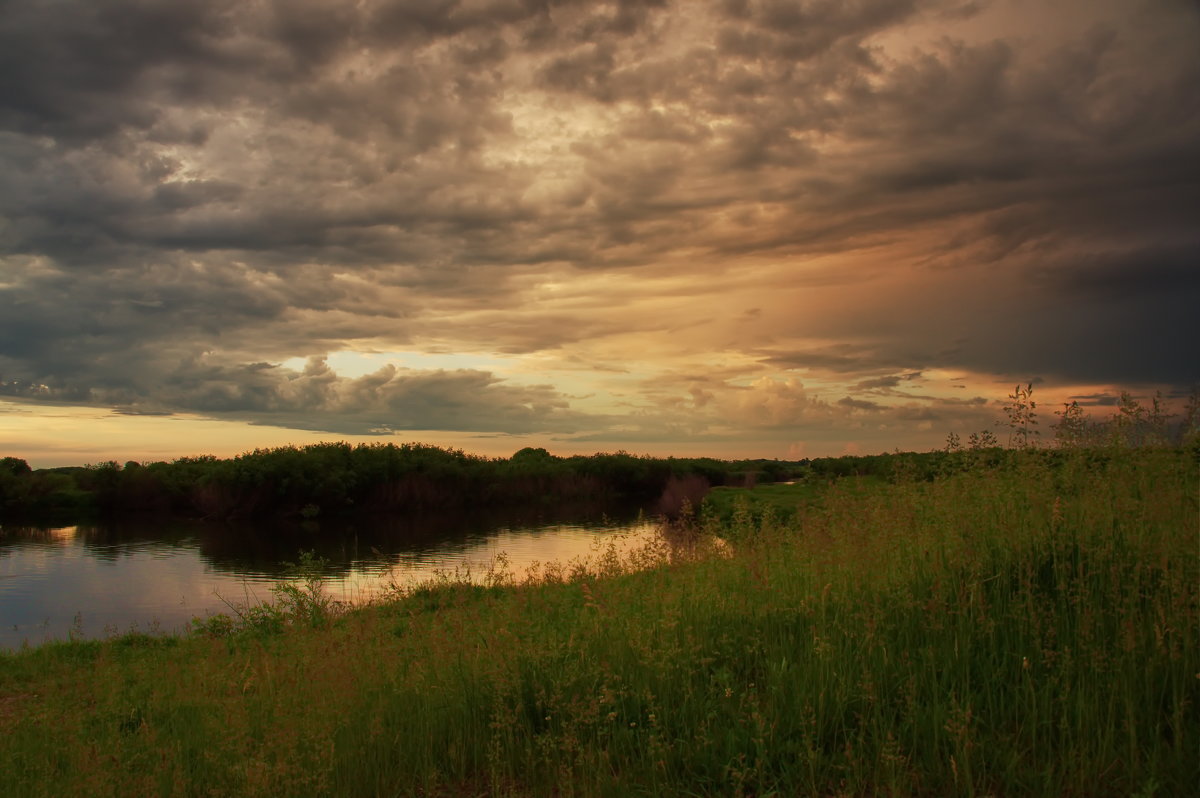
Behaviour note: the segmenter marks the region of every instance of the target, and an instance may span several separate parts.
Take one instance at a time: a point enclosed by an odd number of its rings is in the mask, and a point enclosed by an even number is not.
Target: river
[[[323,570],[326,592],[339,601],[359,603],[441,576],[467,577],[480,582],[500,568],[519,579],[532,568],[596,557],[611,547],[627,551],[653,538],[655,526],[634,508],[592,507],[482,514],[444,513],[357,522],[241,525],[207,524],[195,522],[121,523],[56,527],[0,527],[0,650],[71,638],[94,639],[134,631],[158,634],[185,632],[193,619],[272,599],[271,587],[289,577],[287,563],[299,561],[301,552],[310,551],[327,562]]]

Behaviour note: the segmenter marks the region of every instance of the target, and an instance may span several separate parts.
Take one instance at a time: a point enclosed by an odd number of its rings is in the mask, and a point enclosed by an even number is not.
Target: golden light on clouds
[[[8,87],[0,96],[0,361],[0,450],[40,463],[160,458],[326,439],[423,440],[493,455],[536,444],[560,453],[606,450],[781,457],[938,446],[946,434],[991,426],[1012,383],[1035,381],[1045,408],[1075,397],[1102,413],[1120,390],[1182,398],[1200,378],[1187,342],[1197,340],[1200,240],[1189,209],[1198,207],[1200,12],[1175,0],[1038,4],[1018,0],[830,3],[741,0],[516,4],[314,0],[305,4],[69,2],[30,0],[0,30]]]

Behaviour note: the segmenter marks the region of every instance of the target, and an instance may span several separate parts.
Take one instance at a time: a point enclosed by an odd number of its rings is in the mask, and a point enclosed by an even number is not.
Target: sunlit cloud
[[[1016,0],[869,0],[857,3],[707,2],[409,2],[56,2],[33,0],[8,10],[0,29],[0,383],[5,451],[126,456],[154,419],[184,423],[161,453],[189,454],[230,429],[252,443],[328,437],[420,437],[450,445],[540,442],[564,452],[592,447],[777,456],[936,447],[946,433],[991,425],[1014,382],[1035,382],[1049,406],[1079,395],[1100,409],[1122,390],[1180,396],[1200,379],[1191,344],[1200,337],[1200,238],[1192,210],[1200,205],[1199,11],[1181,0],[1027,3]]]

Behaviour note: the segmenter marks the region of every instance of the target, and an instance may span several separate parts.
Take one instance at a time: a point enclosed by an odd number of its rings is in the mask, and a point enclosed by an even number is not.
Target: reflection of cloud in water
[[[171,632],[186,630],[191,619],[272,598],[270,588],[284,578],[284,561],[296,561],[301,550],[311,550],[331,563],[326,573],[326,590],[338,601],[363,602],[399,586],[406,587],[442,574],[468,575],[481,581],[502,556],[508,573],[519,580],[533,567],[597,557],[609,544],[629,548],[647,540],[653,526],[626,513],[619,522],[598,515],[588,523],[546,523],[524,526],[494,517],[444,518],[437,524],[421,526],[420,519],[392,519],[382,524],[298,525],[282,528],[216,526],[181,523],[150,525],[129,524],[52,529],[6,529],[0,532],[0,649],[64,638],[76,631],[89,638],[133,630]],[[456,520],[463,524],[455,532],[451,524]]]
[[[439,576],[485,581],[490,574],[509,576],[518,581],[543,569],[553,562],[568,568],[572,563],[597,560],[611,547],[619,553],[629,552],[652,540],[656,528],[649,522],[635,522],[607,530],[575,525],[557,525],[531,529],[506,529],[488,537],[474,537],[440,549],[406,552],[397,556],[388,570],[384,586],[409,587]],[[348,589],[368,589],[379,582],[379,574],[372,570],[355,568],[342,583]]]
[[[0,595],[3,605],[0,646],[16,647],[26,640],[34,644],[50,638],[62,639],[74,630],[89,638],[134,629],[171,632],[185,628],[192,617],[224,608],[220,598],[240,602],[270,598],[268,584],[213,571],[192,549],[143,547],[121,551],[117,557],[82,545],[49,549],[18,550],[1,565],[5,579],[0,580]]]
[[[48,546],[68,544],[75,540],[79,533],[77,525],[63,527],[6,527],[0,530],[0,556],[3,556],[8,548],[19,545],[23,546],[44,545]]]

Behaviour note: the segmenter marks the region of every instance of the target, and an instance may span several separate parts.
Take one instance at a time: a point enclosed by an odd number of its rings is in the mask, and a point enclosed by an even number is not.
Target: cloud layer
[[[1200,339],[1200,105],[1200,12],[1183,0],[1034,4],[1012,0],[858,0],[854,2],[454,0],[290,1],[0,0],[0,393],[24,402],[92,404],[142,412],[186,412],[344,434],[438,429],[631,442],[776,436],[781,440],[880,440],[989,419],[980,394],[994,380],[1041,378],[1056,386],[1156,386],[1183,390],[1200,378],[1193,342]],[[423,355],[426,366],[392,360],[357,374],[330,365],[343,352]]]

